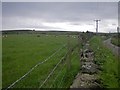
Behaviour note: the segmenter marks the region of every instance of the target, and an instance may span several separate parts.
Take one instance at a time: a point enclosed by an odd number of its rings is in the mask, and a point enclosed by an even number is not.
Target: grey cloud
[[[106,2],[102,3],[101,2],[97,3],[93,2],[85,3],[80,2],[66,3],[54,3],[56,2],[50,3],[41,2],[29,3],[31,2],[23,3],[13,3],[5,2],[7,3],[3,3],[3,17],[6,16],[20,16],[24,17],[39,18],[44,18],[45,20],[54,21],[78,21],[83,20],[81,21],[88,20],[96,18],[115,18],[117,14],[115,14],[117,11],[117,1],[116,3],[112,2],[110,3]]]
[[[118,3],[116,2],[68,2],[58,2],[60,3],[54,2],[3,2],[2,7],[3,21],[4,27],[6,27],[5,24],[9,25],[9,22],[14,22],[10,24],[13,28],[15,23],[14,21],[8,21],[7,17],[8,18],[20,17],[20,19],[29,18],[34,19],[40,19],[47,22],[69,22],[74,25],[81,25],[81,21],[82,23],[86,23],[89,25],[93,25],[93,23],[87,23],[88,22],[93,22],[94,19],[100,19],[104,20],[111,19],[117,19],[118,11],[117,12],[118,7]],[[35,27],[47,28],[51,28],[53,27],[42,26],[41,24],[38,26],[34,25],[28,27]],[[19,25],[19,23],[17,23],[16,27],[27,27],[29,26],[25,25]]]

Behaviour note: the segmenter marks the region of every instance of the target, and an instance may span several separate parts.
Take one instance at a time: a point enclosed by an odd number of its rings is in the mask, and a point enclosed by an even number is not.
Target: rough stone
[[[97,85],[95,81],[97,79],[96,75],[84,74],[80,73],[82,74],[79,74],[79,75],[74,81],[71,87],[69,88],[88,88],[99,87],[99,86],[98,82]]]
[[[97,72],[97,65],[96,65],[92,62],[84,62],[84,64],[82,64],[81,71],[83,73],[93,74]]]
[[[95,82],[98,80],[98,76],[97,78],[96,73],[97,73],[99,68],[98,69],[98,65],[95,64],[94,57],[94,52],[93,51],[89,49],[85,49],[84,52],[82,49],[81,52],[82,50],[81,55],[81,61],[80,59],[81,68],[80,73],[77,74],[74,81],[73,80],[73,84],[69,87],[72,88],[88,88],[86,89],[90,88],[88,89],[94,88],[98,88],[101,86],[97,83],[99,82]],[[87,46],[89,46],[88,43]]]

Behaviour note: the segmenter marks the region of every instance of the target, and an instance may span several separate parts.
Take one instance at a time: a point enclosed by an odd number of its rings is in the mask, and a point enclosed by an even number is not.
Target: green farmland
[[[85,45],[89,44],[89,48],[93,50],[94,54],[94,63],[99,67],[96,75],[100,78],[96,79],[99,81],[100,88],[118,88],[120,84],[119,78],[119,70],[118,72],[119,64],[118,57],[115,55],[113,53],[109,48],[105,46],[103,42],[104,42],[105,38],[109,38],[105,35],[103,39],[100,35],[96,35],[88,36],[91,34],[85,33],[81,34],[80,39],[81,37],[85,37],[83,39],[78,42],[78,36],[79,35],[70,35],[70,37],[64,34],[34,34],[36,33],[31,34],[27,34],[23,33],[24,34],[8,34],[7,37],[3,37],[2,40],[2,87],[6,89],[6,88],[10,87],[11,88],[64,88],[69,89],[70,87],[73,83],[78,73],[82,71],[81,63],[80,58],[81,60],[80,53],[81,53],[80,49],[84,49]],[[68,66],[69,67],[68,63],[69,59],[71,64],[69,70]],[[71,48],[71,52],[68,52],[69,48]],[[69,45],[68,42],[68,37],[69,39]],[[78,84],[79,86],[79,83],[75,84],[77,85]],[[28,73],[27,75],[25,74]],[[20,78],[23,77],[22,79]]]
[[[6,88],[14,82],[21,77],[26,73],[34,66],[40,62],[44,61],[44,60],[50,56],[55,52],[62,47],[63,47],[60,51],[59,51],[52,57],[49,60],[35,68],[33,71],[24,78],[14,85],[13,88],[36,88],[40,87],[40,86],[52,70],[55,66],[60,60],[67,52],[67,50],[66,46],[64,47],[63,46],[67,44],[67,36],[65,35],[57,35],[59,36],[51,35],[40,35],[39,37],[35,34],[18,34],[20,35],[15,34],[11,34],[2,39],[2,63],[2,71],[3,69],[2,76],[2,84],[3,88]],[[72,53],[71,61],[72,63],[70,72],[67,72],[66,69],[66,60],[63,60],[63,63],[60,63],[60,64],[51,76],[47,81],[42,87],[44,88],[53,87],[63,87],[68,88],[72,82],[75,76],[79,70],[79,61],[78,50],[76,47],[75,49]],[[77,40],[78,40],[76,35],[72,35],[71,40],[71,47],[73,47],[77,44]],[[54,80],[58,73],[59,73],[59,74],[56,80]],[[60,71],[61,71],[60,74],[59,71]],[[65,81],[66,79],[67,81],[67,82]]]

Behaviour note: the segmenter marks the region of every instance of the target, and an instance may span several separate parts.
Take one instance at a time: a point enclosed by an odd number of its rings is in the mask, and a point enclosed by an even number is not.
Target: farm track
[[[94,62],[94,52],[93,51],[89,49],[89,44],[87,43],[84,50],[82,50],[80,62],[81,62],[81,67],[80,71],[75,78],[75,81],[74,79],[72,86],[71,84],[70,88],[89,88],[87,89],[92,88],[100,88],[101,87],[99,83],[97,82],[98,80],[97,71],[98,73],[98,67]]]
[[[111,42],[111,38],[108,39],[103,42],[105,46],[106,46],[111,49],[114,54],[120,56],[119,52],[120,54],[120,47],[117,46],[112,44]]]

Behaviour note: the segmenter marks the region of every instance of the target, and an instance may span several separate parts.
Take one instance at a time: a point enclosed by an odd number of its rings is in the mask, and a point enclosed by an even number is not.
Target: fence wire
[[[59,89],[61,85],[64,78],[66,74],[66,71],[65,71],[62,78],[58,87]]]
[[[38,66],[46,62],[52,57],[55,55],[57,54],[55,53],[57,53],[63,48],[67,45],[65,43],[64,45],[51,55],[43,61],[41,62],[40,62],[34,66],[25,74],[17,80],[14,82],[6,89],[4,90],[9,90],[7,89],[11,88],[17,83],[24,78],[29,74]],[[58,66],[62,61],[68,53],[64,56],[63,56],[57,64],[52,70],[43,82],[39,87],[40,88],[43,86],[52,75]],[[62,71],[62,70],[66,63],[65,62],[63,66],[55,78],[53,82],[54,83],[55,82]],[[65,76],[66,72],[62,75],[64,76],[62,77],[59,85],[60,86]],[[73,56],[74,52],[74,50],[72,53]],[[49,86],[52,87],[52,86],[53,85]]]
[[[39,88],[41,88],[47,81],[54,72],[58,66],[62,61],[64,59],[64,55],[57,64],[52,70],[47,77],[40,86]]]
[[[60,74],[61,74],[64,67],[66,63],[64,63],[63,67],[61,69],[58,73],[50,87],[50,89],[55,82]]]
[[[65,77],[66,73],[67,72],[64,72],[63,77],[61,79],[59,86],[56,88],[62,88],[61,85]],[[77,55],[72,59],[73,61],[76,57],[77,59]],[[76,52],[74,51],[73,53],[72,51],[72,55]]]
[[[34,66],[26,73],[21,77],[18,79],[5,89],[5,90],[9,90],[8,89],[13,87],[13,86],[24,78],[29,74],[38,66],[44,63],[49,60],[49,59],[55,55],[57,54],[55,53],[57,53],[63,48],[67,45],[65,44],[55,52],[50,56],[44,60],[45,61],[40,62]]]

